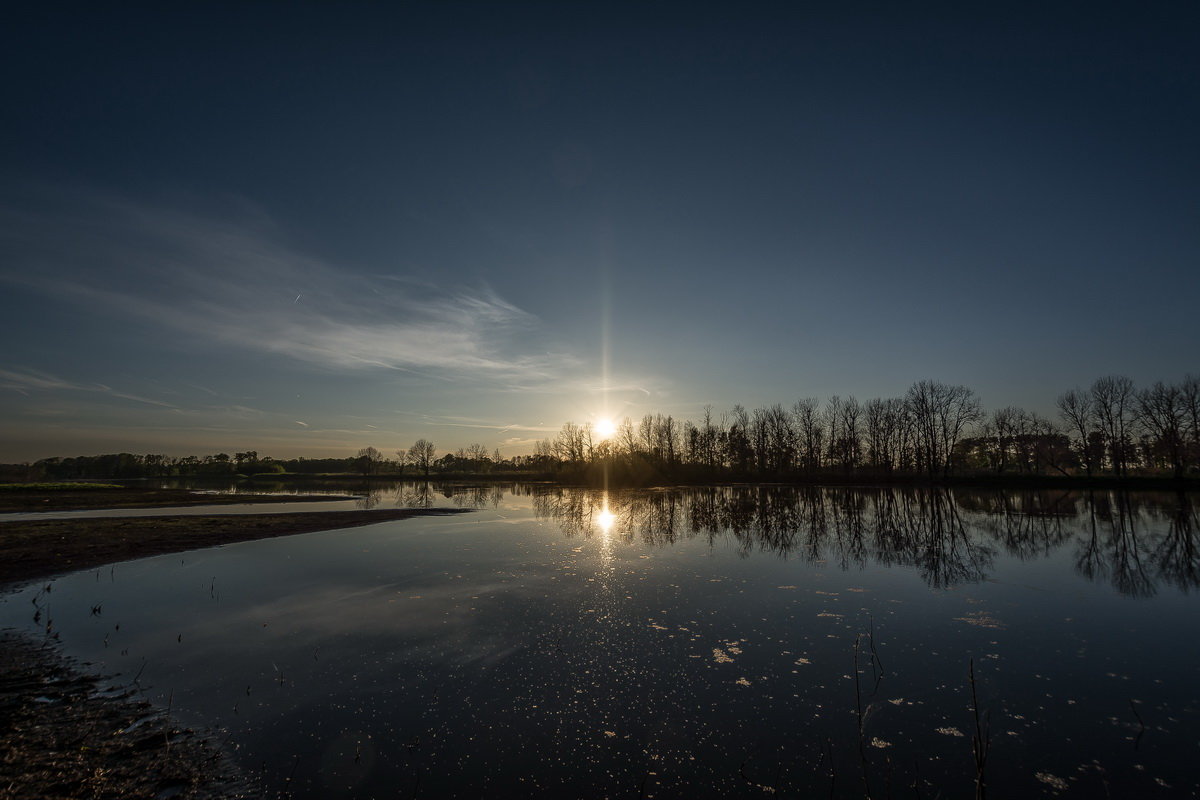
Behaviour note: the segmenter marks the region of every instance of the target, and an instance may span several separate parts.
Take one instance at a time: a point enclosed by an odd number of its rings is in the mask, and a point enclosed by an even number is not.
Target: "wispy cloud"
[[[474,377],[527,385],[555,382],[579,365],[576,358],[538,346],[538,319],[486,287],[442,286],[362,274],[289,247],[262,221],[230,223],[120,202],[93,199],[77,204],[74,213],[41,219],[8,208],[0,222],[15,254],[0,271],[0,279],[20,284],[118,316],[146,320],[195,340],[273,353],[321,368],[411,370],[453,380]]]
[[[502,434],[511,431],[528,432],[543,432],[558,431],[558,427],[539,426],[469,417],[421,414],[408,414],[404,412],[397,412],[403,415],[412,417],[427,425],[442,427],[454,427],[492,430]]]
[[[115,398],[171,409],[178,408],[169,403],[117,390],[103,384],[93,384],[75,383],[43,372],[31,371],[18,372],[0,369],[0,388],[9,389],[28,395],[32,391],[60,391],[100,393]]]

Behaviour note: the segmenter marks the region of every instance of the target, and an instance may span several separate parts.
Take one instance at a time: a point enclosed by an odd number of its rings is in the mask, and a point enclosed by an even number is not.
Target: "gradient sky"
[[[1056,394],[1114,372],[1144,383],[1200,371],[1200,4],[1164,3],[594,4],[521,3],[337,4],[42,4],[6,13],[0,58],[4,118],[0,134],[0,461],[119,451],[183,454],[254,449],[277,457],[343,455],[370,444],[388,453],[424,435],[444,451],[477,441],[516,455],[569,420],[660,411],[694,419],[705,405],[790,403],[801,396],[894,396],[924,377],[974,387],[989,409],[1014,403],[1050,414]]]

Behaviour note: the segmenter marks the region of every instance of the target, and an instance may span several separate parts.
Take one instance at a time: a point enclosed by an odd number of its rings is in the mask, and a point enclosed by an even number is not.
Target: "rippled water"
[[[1200,664],[1196,656],[1200,537],[1195,498],[1183,495],[868,489],[720,488],[609,493],[538,486],[460,487],[402,484],[377,492],[364,505],[472,506],[474,514],[400,521],[141,560],[61,579],[3,598],[0,623],[56,634],[65,650],[139,685],[184,721],[224,730],[246,769],[298,797],[497,796],[661,797],[732,796],[968,796],[977,773],[973,736],[988,746],[984,775],[993,796],[1188,797],[1200,791],[1191,763],[1200,753]]]

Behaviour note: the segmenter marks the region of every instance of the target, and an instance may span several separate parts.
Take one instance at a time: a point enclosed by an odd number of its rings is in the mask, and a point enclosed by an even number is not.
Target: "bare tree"
[[[1185,426],[1187,439],[1189,444],[1189,459],[1192,466],[1200,468],[1200,377],[1188,374],[1184,379],[1181,385],[1181,400],[1184,407]]]
[[[1013,407],[1008,407],[995,410],[983,426],[983,437],[989,440],[994,469],[997,474],[1002,474],[1007,469],[1014,444],[1014,434],[1021,415],[1021,410]]]
[[[813,472],[821,468],[824,443],[824,431],[817,398],[805,398],[794,402],[792,412],[800,443],[800,463],[803,470]]]
[[[435,457],[435,448],[433,443],[423,438],[419,438],[409,449],[408,454],[408,462],[423,473],[426,477],[428,476]]]
[[[474,443],[466,448],[466,458],[471,462],[471,468],[475,470],[480,470],[484,468],[485,462],[489,459],[487,448],[483,445],[479,443]]]
[[[1091,394],[1077,389],[1073,389],[1056,398],[1060,416],[1077,439],[1077,451],[1087,474],[1090,478],[1097,465],[1094,460],[1090,443],[1094,417],[1094,402]]]
[[[590,422],[581,425],[573,422],[566,422],[562,427],[554,443],[555,453],[561,461],[572,463],[582,463],[590,458],[592,446],[592,432]]]
[[[632,422],[628,417],[624,417],[618,426],[615,438],[618,448],[625,453],[626,456],[631,457],[637,453],[637,435]]]
[[[982,408],[973,391],[962,385],[949,386],[935,381],[925,380],[912,385],[906,396],[906,405],[913,420],[920,463],[917,467],[925,469],[932,478],[939,471],[948,476],[952,464],[954,450],[968,426],[982,419]]]
[[[383,461],[382,453],[374,447],[367,447],[359,450],[356,455],[355,462],[358,471],[365,476],[369,476],[377,474]]]
[[[1179,387],[1165,385],[1160,381],[1136,394],[1136,400],[1138,420],[1155,437],[1154,448],[1169,461],[1175,478],[1183,478],[1186,455],[1185,427],[1187,423],[1185,397]]]
[[[1135,392],[1131,379],[1119,376],[1106,376],[1095,381],[1090,390],[1094,406],[1094,413],[1105,439],[1113,472],[1118,478],[1128,475],[1128,462],[1131,449],[1130,431],[1135,405]]]
[[[750,418],[744,407],[736,403],[730,414],[731,420],[726,437],[727,460],[736,472],[743,473],[747,471],[753,458],[753,451],[749,437]]]
[[[718,440],[718,430],[713,422],[711,405],[705,405],[703,423],[697,428],[697,452],[698,460],[711,470],[717,466]]]
[[[861,454],[860,418],[862,414],[862,408],[856,399],[852,396],[844,400],[835,395],[829,399],[826,408],[826,423],[829,435],[828,442],[830,460],[840,464],[847,474],[857,467]]]
[[[867,459],[871,467],[882,470],[889,474],[893,472],[901,456],[903,427],[905,422],[904,400],[898,398],[880,399],[876,398],[869,401],[863,405],[863,411],[866,441]]]

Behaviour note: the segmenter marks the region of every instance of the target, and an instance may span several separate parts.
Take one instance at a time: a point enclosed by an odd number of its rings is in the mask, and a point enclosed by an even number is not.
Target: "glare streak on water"
[[[990,721],[987,779],[995,796],[1194,797],[1200,684],[1195,648],[1200,541],[1194,498],[1186,496],[875,489],[711,488],[610,493],[549,487],[463,487],[402,484],[368,495],[371,507],[472,506],[477,514],[398,521],[141,560],[55,580],[3,598],[1,623],[57,636],[66,651],[138,683],[187,722],[227,729],[243,766],[275,790],[290,782],[296,797],[447,796],[863,796],[864,779],[874,795],[964,796],[973,792],[975,727],[966,670],[973,659],[981,713]]]

